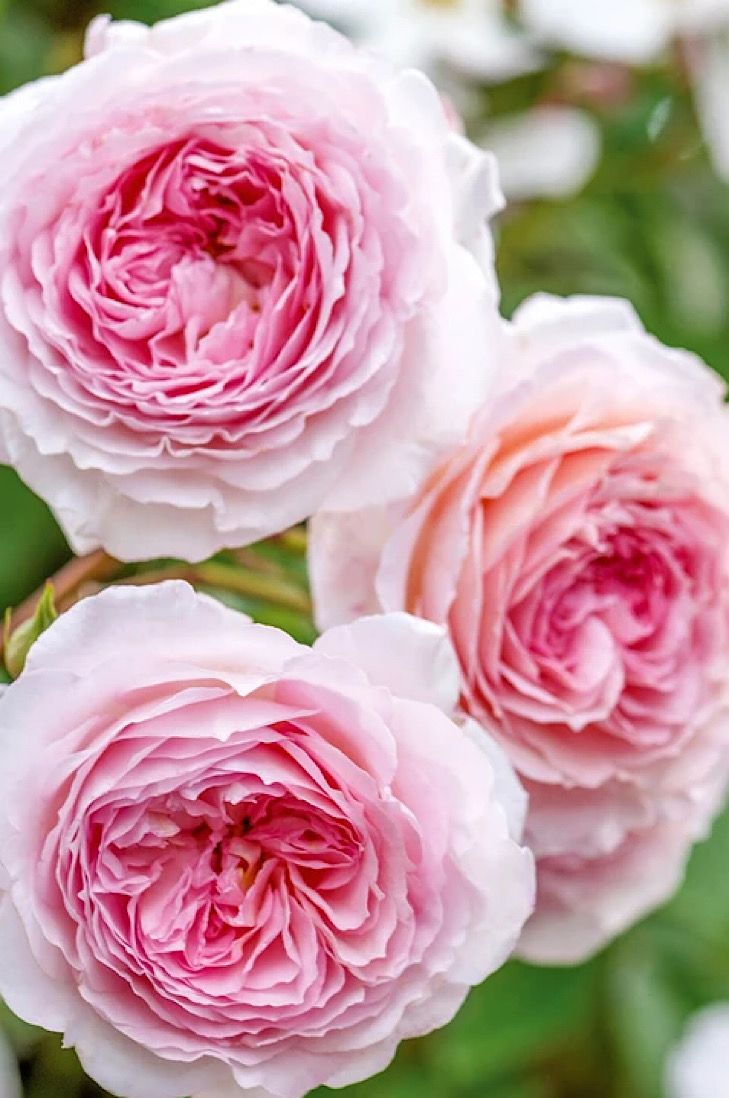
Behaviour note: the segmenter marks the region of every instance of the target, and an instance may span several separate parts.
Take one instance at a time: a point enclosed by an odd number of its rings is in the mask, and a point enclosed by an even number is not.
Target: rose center
[[[672,603],[690,588],[691,583],[679,555],[661,534],[633,529],[618,529],[607,536],[596,546],[577,539],[567,546],[565,558],[546,575],[540,592],[541,612],[537,617],[533,641],[533,651],[570,660],[586,631],[594,635],[592,622],[603,622],[615,643],[628,647],[643,644],[662,627]]]
[[[287,912],[291,905],[308,906],[322,890],[331,897],[358,879],[364,844],[353,823],[334,808],[313,807],[288,792],[257,792],[241,798],[239,791],[214,790],[189,798],[179,794],[154,800],[142,815],[133,807],[114,814],[113,836],[102,825],[97,838],[102,863],[124,868],[108,882],[117,904],[126,898],[129,914],[149,939],[163,949],[184,952],[194,964],[204,965],[211,955],[225,954],[267,914]]]
[[[93,226],[85,233],[83,259],[98,330],[113,325],[116,343],[123,336],[125,355],[163,367],[184,368],[202,348],[222,358],[241,357],[253,344],[256,320],[272,291],[280,292],[295,268],[293,237],[279,169],[264,149],[231,150],[207,140],[190,138],[149,154],[124,172],[103,200]],[[223,328],[234,316],[238,333],[235,348]],[[210,346],[210,335],[218,329],[217,345]]]

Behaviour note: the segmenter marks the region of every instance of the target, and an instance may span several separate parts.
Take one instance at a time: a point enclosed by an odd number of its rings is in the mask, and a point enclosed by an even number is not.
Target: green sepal
[[[8,609],[5,614],[4,635],[5,666],[12,679],[17,679],[24,667],[30,648],[46,629],[57,619],[58,615],[55,605],[53,585],[49,581],[45,586],[33,616],[22,623],[15,629],[11,631],[11,613]]]

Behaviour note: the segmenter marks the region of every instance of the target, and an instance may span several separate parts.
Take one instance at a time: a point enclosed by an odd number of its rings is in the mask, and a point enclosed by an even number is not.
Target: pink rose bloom
[[[443,630],[399,614],[332,629],[309,650],[278,630],[259,625],[176,582],[145,589],[114,588],[69,610],[33,647],[25,671],[0,700],[0,886],[0,991],[18,1016],[65,1035],[90,1075],[111,1092],[130,1098],[252,1095],[297,1098],[319,1084],[344,1086],[385,1068],[401,1039],[430,1031],[451,1019],[469,991],[507,958],[533,905],[533,859],[518,843],[526,799],[500,749],[477,726],[458,727],[449,716],[458,696],[458,667]]]
[[[512,329],[511,386],[475,417],[468,440],[441,462],[417,494],[405,505],[343,517],[322,514],[312,525],[311,567],[319,624],[325,626],[377,608],[402,609],[448,626],[461,666],[463,708],[492,728],[526,785],[531,798],[527,837],[538,858],[538,907],[521,943],[524,956],[543,962],[573,962],[588,955],[675,890],[692,843],[704,833],[726,789],[729,722],[726,716],[729,652],[729,426],[720,380],[692,356],[663,347],[644,332],[629,306],[619,301],[536,297],[519,310]]]
[[[490,157],[453,132],[438,94],[423,75],[390,69],[324,25],[270,0],[236,0],[149,27],[97,19],[89,30],[86,60],[63,75],[37,82],[0,101],[3,182],[0,207],[0,453],[51,506],[77,553],[101,546],[124,560],[169,554],[197,561],[222,547],[248,543],[303,519],[315,509],[365,506],[413,489],[433,446],[452,439],[489,387],[491,349],[500,332],[487,219],[501,202]]]
[[[700,1011],[691,1018],[685,1033],[670,1055],[666,1075],[666,1098],[729,1098],[729,1003],[717,1003]]]

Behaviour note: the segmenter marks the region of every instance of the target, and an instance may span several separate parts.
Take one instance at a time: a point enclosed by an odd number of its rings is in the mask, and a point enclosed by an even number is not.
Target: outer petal
[[[531,963],[546,965],[574,965],[583,963],[645,914],[668,899],[680,885],[691,847],[682,831],[671,833],[665,831],[655,835],[652,843],[647,839],[629,856],[625,850],[620,857],[621,863],[614,872],[597,860],[591,867],[585,866],[579,874],[555,884],[556,895],[548,898],[543,891],[538,893],[538,912],[527,925],[516,954]]]
[[[119,656],[119,624],[126,616],[134,625],[137,650],[143,659],[146,653],[152,661],[163,643],[166,661],[189,659],[199,664],[215,659],[215,653],[230,666],[230,647],[240,643],[244,631],[256,638],[257,659],[255,664],[264,675],[281,668],[286,660],[306,650],[281,631],[263,626],[253,626],[245,615],[226,607],[216,599],[200,595],[187,582],[172,580],[145,589],[132,585],[112,586],[91,599],[82,600],[59,618],[53,629],[46,631],[31,649],[26,665],[29,673],[47,666],[57,672],[65,668],[80,676]],[[170,621],[178,622],[178,630],[170,631]]]
[[[259,1088],[252,1089],[239,1087],[234,1081],[216,1088],[195,1094],[192,1098],[275,1098],[272,1092]]]
[[[418,488],[423,478],[442,453],[465,436],[471,416],[495,388],[501,358],[506,348],[506,328],[496,313],[493,287],[484,283],[483,274],[474,256],[461,249],[451,251],[446,297],[429,315],[410,326],[404,353],[404,373],[385,414],[358,435],[349,460],[333,487],[325,494],[321,510],[339,512],[355,511],[354,501],[364,509],[406,498]],[[420,412],[404,399],[405,389],[413,384],[416,377]],[[456,363],[459,383],[453,384],[452,371],[439,369],[437,363]],[[402,439],[395,451],[385,445],[385,437]]]
[[[419,757],[442,776],[444,787],[450,786],[452,793],[450,810],[459,825],[455,829],[454,857],[479,892],[487,880],[500,879],[505,887],[480,903],[474,895],[478,932],[457,952],[451,977],[453,981],[471,985],[481,982],[510,956],[516,944],[508,928],[521,922],[534,908],[534,863],[532,853],[512,836],[511,827],[517,822],[514,807],[515,795],[513,774],[501,757],[491,753],[471,733],[455,738],[444,718],[426,720],[426,713],[418,702],[398,702],[396,709],[397,728],[402,749],[412,755],[413,762]],[[475,843],[465,837],[475,832],[481,836]],[[422,719],[417,719],[418,709],[422,709]]]
[[[375,580],[380,562],[380,556],[392,524],[387,508],[373,508],[347,514],[321,512],[313,517],[308,526],[308,566],[317,627],[322,631],[379,610],[375,587]]]
[[[578,854],[539,862],[537,908],[524,930],[517,953],[525,959],[540,964],[572,965],[583,962],[644,915],[670,898],[681,884],[689,856],[695,842],[706,837],[710,829],[712,817],[718,807],[715,788],[695,803],[684,804],[680,813],[670,812],[647,828],[626,833],[618,847],[602,855],[584,859]],[[720,784],[720,796],[725,786],[723,779]]]
[[[9,894],[0,896],[0,948],[6,961],[0,968],[0,993],[13,1011],[24,1019],[44,1028],[63,1031],[81,1010],[76,993],[61,971],[50,973],[45,970],[34,955],[25,930]]]
[[[524,836],[524,829],[529,803],[528,795],[506,753],[489,731],[468,717],[461,726],[468,737],[489,759],[495,775],[500,801],[506,815],[510,836],[517,842],[521,842]]]
[[[583,339],[587,342],[611,333],[642,333],[644,329],[632,304],[624,299],[587,295],[577,295],[564,298],[545,293],[538,293],[528,298],[514,313],[513,324],[521,346],[528,354],[545,356],[571,346]]]
[[[103,14],[95,17],[90,23],[86,31],[84,45],[84,57],[89,58],[115,47],[122,47],[132,45],[144,45],[149,35],[149,28],[137,21],[122,20],[114,21],[109,15]]]
[[[129,1098],[150,1098],[151,1093],[157,1098],[184,1098],[194,1090],[204,1087],[215,1087],[227,1081],[229,1074],[222,1066],[211,1059],[188,1063],[173,1059],[162,1059],[141,1047],[88,1010],[83,1016],[66,1030],[66,1040],[73,1044],[85,1071],[108,1091]]]
[[[317,652],[346,661],[364,670],[372,684],[386,687],[399,697],[433,704],[449,715],[454,712],[460,691],[460,675],[457,660],[446,630],[432,623],[404,613],[359,618],[350,624],[332,627],[316,641],[314,647]]]

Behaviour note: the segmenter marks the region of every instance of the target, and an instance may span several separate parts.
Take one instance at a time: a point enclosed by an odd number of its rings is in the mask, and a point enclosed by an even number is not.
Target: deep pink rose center
[[[352,264],[358,231],[313,156],[289,137],[285,152],[275,147],[282,135],[255,131],[237,147],[226,146],[224,127],[216,139],[196,135],[159,147],[125,169],[88,212],[64,286],[58,287],[65,326],[74,339],[67,365],[93,403],[122,415],[136,426],[182,444],[207,444],[214,434],[218,447],[275,424],[278,407],[329,382],[337,363],[332,357],[340,331],[346,277]]]
[[[103,857],[98,864],[101,884],[113,865],[119,872],[119,878],[107,882],[117,901],[124,894],[129,900],[128,914],[149,948],[195,968],[232,961],[250,951],[250,930],[255,925],[266,940],[266,929],[280,931],[291,896],[306,908],[320,889],[331,890],[347,885],[358,870],[362,844],[350,822],[315,812],[289,795],[257,794],[240,803],[226,799],[230,792],[210,790],[194,802],[175,794],[149,804],[141,818],[135,806],[114,814],[111,834],[101,825]],[[254,951],[279,948],[267,941],[254,947]]]
[[[602,751],[608,750],[603,734],[633,749],[654,749],[671,743],[712,697],[712,667],[723,652],[727,630],[727,595],[724,563],[726,524],[722,516],[689,485],[662,486],[656,498],[657,477],[644,474],[638,458],[619,462],[601,482],[577,500],[557,496],[492,576],[486,575],[487,590],[506,600],[503,632],[497,645],[484,648],[485,691],[499,710],[558,734],[579,731],[596,737]],[[487,600],[486,636],[491,605]]]
[[[281,166],[263,151],[239,152],[195,138],[158,150],[129,168],[106,195],[92,224],[87,228],[79,257],[84,275],[81,304],[87,307],[86,284],[92,290],[91,317],[121,354],[132,354],[139,365],[155,365],[158,369],[183,368],[195,353],[203,353],[222,364],[231,353],[238,357],[252,347],[256,319],[267,296],[278,296],[293,275],[295,230],[283,193]],[[235,345],[226,336],[224,321],[236,316]]]

